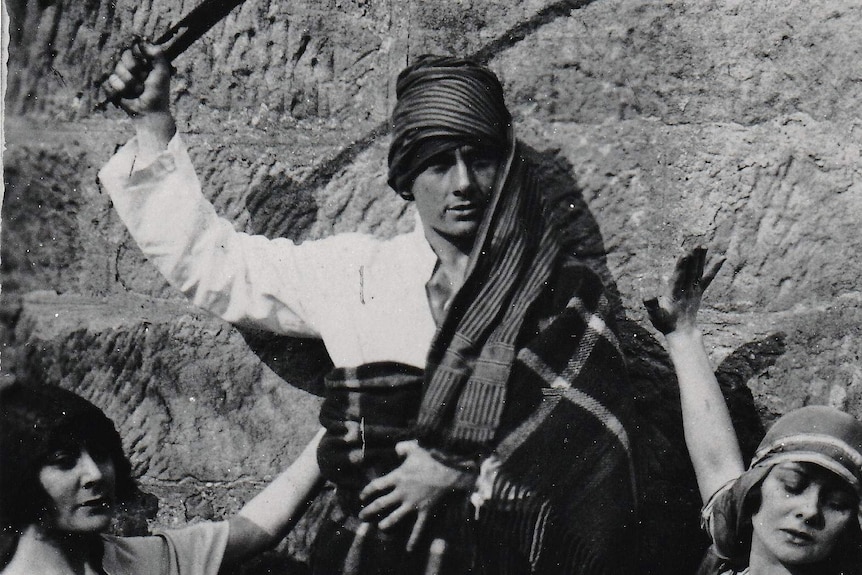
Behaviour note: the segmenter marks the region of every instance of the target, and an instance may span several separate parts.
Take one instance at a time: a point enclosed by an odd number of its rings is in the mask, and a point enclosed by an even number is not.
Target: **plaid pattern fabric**
[[[597,276],[571,260],[559,269],[546,310],[557,310],[554,315],[540,314],[538,333],[518,351],[510,379],[524,389],[541,389],[541,396],[528,415],[504,436],[491,457],[499,466],[491,488],[491,495],[479,508],[478,539],[501,542],[488,573],[510,574],[527,573],[623,574],[631,572],[635,553],[619,553],[620,549],[634,549],[636,484],[631,444],[626,427],[630,405],[624,361],[616,338],[607,321],[610,306]]]
[[[318,449],[318,460],[323,476],[337,485],[340,503],[348,512],[359,513],[358,494],[368,482],[393,470],[401,462],[394,445],[400,441],[414,438],[413,429],[422,391],[422,370],[411,366],[390,362],[380,362],[352,368],[335,368],[325,378],[326,394],[319,416],[321,423],[327,430]]]
[[[318,575],[455,575],[468,573],[472,561],[464,557],[465,547],[468,514],[465,499],[444,502],[427,525],[422,539],[409,554],[406,547],[412,525],[409,520],[385,532],[378,529],[373,523],[363,522],[357,516],[361,506],[358,495],[368,482],[393,470],[401,462],[394,446],[400,441],[413,438],[423,383],[423,371],[417,368],[399,363],[381,362],[350,368],[337,368],[326,376],[326,396],[320,412],[320,421],[327,431],[318,449],[318,460],[323,476],[336,485],[335,499],[326,511],[326,517],[316,535],[311,554],[312,572]]]
[[[624,364],[616,337],[605,319],[610,308],[598,278],[585,267],[566,260],[555,273],[540,306],[528,317],[524,330],[529,342],[519,349],[509,383],[511,401],[500,440],[491,457],[500,464],[489,498],[480,507],[474,522],[469,511],[461,512],[467,501],[455,501],[434,522],[443,546],[460,543],[455,563],[451,549],[436,559],[448,561],[450,573],[456,564],[467,573],[507,574],[546,573],[606,574],[627,573],[634,553],[618,553],[618,549],[633,547],[635,485],[630,443],[625,424],[629,408]],[[318,455],[324,475],[338,486],[341,519],[330,518],[329,532],[341,542],[341,552],[336,545],[326,547],[326,560],[345,562],[350,548],[371,562],[356,573],[376,573],[380,559],[390,552],[406,573],[425,573],[433,537],[415,557],[415,570],[406,570],[404,552],[392,539],[405,543],[407,534],[386,536],[374,530],[358,531],[356,497],[366,482],[398,465],[393,444],[416,433],[411,427],[418,404],[422,379],[420,370],[396,364],[374,364],[354,369],[339,369],[327,378],[328,396],[320,415],[328,431]]]

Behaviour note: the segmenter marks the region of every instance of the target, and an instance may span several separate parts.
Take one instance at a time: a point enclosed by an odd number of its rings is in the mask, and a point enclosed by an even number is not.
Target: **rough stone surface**
[[[700,243],[729,259],[707,295],[702,320],[710,351],[748,454],[770,421],[792,408],[811,403],[836,405],[862,418],[860,250],[862,124],[857,110],[862,90],[862,7],[850,0],[789,0],[782,2],[615,0],[521,0],[505,7],[489,0],[394,1],[390,0],[249,0],[177,59],[172,103],[211,202],[240,230],[302,240],[355,230],[387,236],[413,227],[413,209],[385,187],[387,116],[393,104],[395,75],[410,59],[424,52],[473,54],[501,75],[519,133],[556,192],[579,253],[601,273],[616,299],[638,403],[644,486],[642,516],[648,528],[644,573],[690,572],[704,542],[697,534],[698,497],[682,442],[676,387],[658,336],[650,329],[641,305],[686,248]],[[242,332],[189,307],[142,256],[95,182],[96,171],[131,132],[119,111],[92,112],[98,80],[134,33],[154,36],[192,7],[195,1],[24,0],[10,3],[10,54],[6,104],[0,317],[4,377],[34,376],[78,391],[104,408],[118,423],[142,484],[161,504],[146,501],[119,530],[140,531],[142,516],[153,526],[178,525],[228,515],[297,453],[317,423],[314,380],[327,364],[322,348],[310,342]],[[327,505],[324,496],[288,541],[247,571],[300,573],[315,519]]]

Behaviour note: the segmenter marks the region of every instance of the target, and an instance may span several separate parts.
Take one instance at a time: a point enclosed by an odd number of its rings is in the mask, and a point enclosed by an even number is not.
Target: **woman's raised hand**
[[[696,328],[696,316],[704,292],[718,273],[725,260],[721,258],[712,265],[708,272],[704,273],[707,252],[706,248],[698,247],[679,259],[676,265],[674,273],[665,290],[665,294],[644,301],[650,320],[655,328],[665,335],[672,332]]]

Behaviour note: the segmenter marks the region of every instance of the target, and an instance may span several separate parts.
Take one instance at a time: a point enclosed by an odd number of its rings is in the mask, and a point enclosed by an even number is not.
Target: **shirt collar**
[[[415,248],[417,266],[422,270],[423,275],[426,279],[430,279],[436,266],[438,261],[438,257],[425,237],[424,230],[418,211],[414,216],[415,220],[415,228],[411,234],[413,243]]]

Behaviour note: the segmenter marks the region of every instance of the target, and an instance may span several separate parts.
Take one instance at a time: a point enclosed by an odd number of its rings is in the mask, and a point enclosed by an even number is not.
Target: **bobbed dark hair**
[[[118,502],[125,503],[134,498],[138,491],[131,477],[131,465],[124,453],[120,437],[112,421],[95,405],[72,392],[53,385],[16,382],[0,386],[0,533],[13,537],[29,525],[48,519],[53,508],[52,502],[39,481],[39,472],[56,449],[86,450],[92,454],[109,458],[114,465],[116,481],[115,491]]]

